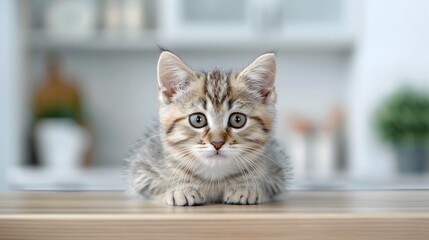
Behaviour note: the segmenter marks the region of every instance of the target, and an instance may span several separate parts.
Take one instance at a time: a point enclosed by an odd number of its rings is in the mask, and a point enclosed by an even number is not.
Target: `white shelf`
[[[277,35],[266,35],[260,34],[252,37],[246,36],[189,36],[179,37],[171,36],[154,32],[143,32],[131,35],[123,34],[112,34],[102,33],[96,34],[83,38],[56,38],[42,31],[33,31],[28,38],[28,45],[31,50],[94,50],[111,51],[120,50],[158,51],[160,46],[175,50],[230,50],[245,51],[249,50],[268,51],[294,50],[301,51],[348,51],[353,49],[353,36],[349,34],[318,32],[311,33],[293,32],[287,34]]]
[[[65,38],[53,36],[43,31],[33,31],[29,34],[28,41],[29,50],[156,50],[158,49],[154,32],[144,32],[132,34],[122,34],[120,35],[112,33],[104,33],[102,32],[84,37],[78,38]]]
[[[376,178],[372,179],[359,179],[361,180],[351,179],[345,175],[336,178],[330,179],[292,179],[291,189],[298,190],[312,190],[316,189],[333,190],[399,190],[397,189],[406,190],[425,190],[429,189],[429,174],[413,175],[401,175],[399,174],[389,179],[380,179]]]
[[[9,186],[13,189],[36,190],[53,190],[70,191],[93,190],[124,190],[126,186],[125,177],[122,166],[112,167],[98,167],[81,169],[71,174],[63,174],[44,168],[16,166],[7,169],[6,176]],[[343,176],[332,179],[321,180],[313,179],[292,179],[288,188],[292,190],[312,190],[316,189],[333,190],[383,190],[406,189],[429,189],[429,174],[405,176],[399,175],[391,179],[371,179],[356,181]]]
[[[89,190],[123,190],[125,187],[125,180],[122,166],[112,167],[96,167],[79,169],[73,172],[67,173],[55,171],[56,170],[40,167],[34,167],[14,166],[6,169],[6,179],[9,185],[12,189],[35,190],[62,190],[66,191]]]

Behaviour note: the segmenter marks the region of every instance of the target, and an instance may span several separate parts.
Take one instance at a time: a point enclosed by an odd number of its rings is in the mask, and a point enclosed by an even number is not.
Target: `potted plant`
[[[399,171],[403,173],[422,173],[425,169],[426,160],[429,155],[429,96],[425,91],[407,86],[401,88],[386,98],[377,112],[376,121],[378,132],[381,138],[394,148],[398,164]]]

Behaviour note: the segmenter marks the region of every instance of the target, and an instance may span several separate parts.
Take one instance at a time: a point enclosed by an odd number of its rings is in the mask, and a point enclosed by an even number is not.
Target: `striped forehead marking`
[[[205,73],[205,92],[208,99],[213,105],[215,109],[221,109],[224,103],[231,91],[230,88],[230,77],[231,73],[227,72],[222,72],[217,69]]]

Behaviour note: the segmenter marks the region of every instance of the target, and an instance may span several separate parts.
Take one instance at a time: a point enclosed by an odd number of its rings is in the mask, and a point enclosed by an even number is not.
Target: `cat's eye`
[[[192,126],[196,128],[201,128],[206,126],[207,124],[207,120],[204,114],[200,113],[194,113],[189,116],[189,121]]]
[[[244,114],[240,113],[232,113],[229,119],[229,125],[234,128],[240,128],[244,126],[246,122],[246,116]]]

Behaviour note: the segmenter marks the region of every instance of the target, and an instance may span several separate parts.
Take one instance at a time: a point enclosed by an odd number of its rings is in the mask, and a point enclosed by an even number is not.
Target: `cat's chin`
[[[195,169],[195,173],[205,179],[212,181],[225,178],[226,177],[240,172],[237,163],[233,162],[234,158],[231,154],[219,152],[221,153],[216,155],[216,151],[207,151],[202,155],[200,159],[201,163],[198,168]]]

